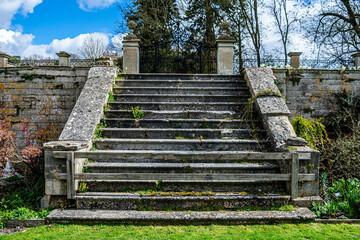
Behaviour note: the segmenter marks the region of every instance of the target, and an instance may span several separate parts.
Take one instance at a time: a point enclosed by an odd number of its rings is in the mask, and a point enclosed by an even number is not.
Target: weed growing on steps
[[[141,119],[145,115],[143,111],[139,109],[139,106],[135,107],[136,108],[132,107],[131,108],[131,112],[129,109],[128,111],[132,113],[132,116],[136,119]]]
[[[103,132],[103,128],[106,128],[107,127],[106,122],[106,118],[104,115],[103,118],[100,122],[96,127],[95,131],[94,132],[94,139],[104,138]]]
[[[112,90],[111,92],[110,90],[108,100],[110,102],[115,102],[116,101]]]

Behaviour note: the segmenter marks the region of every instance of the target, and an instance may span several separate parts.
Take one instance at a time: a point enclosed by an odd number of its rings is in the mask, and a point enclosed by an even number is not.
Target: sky
[[[120,18],[120,13],[116,4],[125,4],[129,0],[0,0],[0,50],[11,55],[19,55],[22,57],[29,57],[34,54],[41,55],[45,57],[56,57],[55,52],[66,51],[73,53],[77,53],[87,35],[92,34],[103,38],[110,42],[115,37],[116,32],[117,22]]]
[[[117,5],[125,5],[129,0],[0,0],[0,50],[10,55],[15,55],[23,57],[29,57],[35,54],[48,58],[56,58],[55,52],[64,51],[80,55],[78,50],[82,45],[87,36],[92,35],[96,37],[102,38],[106,41],[115,43],[121,41],[121,35],[116,35],[117,20],[121,18]],[[263,7],[262,10],[261,20],[262,24],[266,30],[262,39],[264,47],[267,51],[280,52],[277,50],[281,48],[280,35],[276,34],[277,31],[275,27],[274,20],[269,13],[267,8]],[[291,34],[290,41],[289,51],[303,51],[306,57],[311,57],[315,55],[314,47],[310,40],[305,39],[303,33],[298,33]],[[292,0],[288,0],[290,5],[289,9],[300,10],[296,6],[292,7]],[[265,2],[271,2],[271,0],[262,0]],[[309,15],[309,11],[303,14]]]

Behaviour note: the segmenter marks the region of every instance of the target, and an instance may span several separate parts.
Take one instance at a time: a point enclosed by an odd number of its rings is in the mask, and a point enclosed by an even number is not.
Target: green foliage
[[[109,95],[108,101],[111,102],[115,102],[116,101],[114,95],[112,91],[111,92],[110,90]]]
[[[127,8],[120,9],[123,13],[126,20],[132,20],[136,22],[138,26],[135,32],[136,36],[140,39],[142,44],[146,45],[151,44],[156,41],[166,40],[170,37],[172,32],[174,28],[174,22],[180,19],[179,12],[177,5],[176,0],[133,0],[132,5]]]
[[[352,92],[344,88],[341,92],[333,94],[336,102],[336,107],[325,119],[325,126],[329,129],[331,134],[333,138],[340,136],[340,137],[346,134],[353,133],[354,127],[358,126],[358,120],[360,116],[360,96],[355,97]]]
[[[32,209],[25,207],[21,207],[13,210],[0,210],[0,229],[5,227],[8,220],[20,220],[39,219],[45,219],[46,217],[52,210],[49,209],[45,210],[38,210],[36,211]]]
[[[131,108],[131,112],[134,118],[136,119],[140,119],[145,115],[143,111],[139,109],[139,106],[134,108],[132,106]]]
[[[360,127],[356,127],[353,132],[349,134],[335,140],[326,139],[322,145],[318,145],[318,148],[321,153],[321,160],[320,164],[322,169],[329,174],[330,179],[335,178],[339,179],[343,177],[345,178],[354,177],[360,179]]]
[[[342,178],[338,180],[334,179],[331,187],[322,186],[323,194],[324,202],[319,204],[313,203],[313,210],[318,217],[322,217],[326,218],[333,217],[343,217],[360,218],[360,182],[357,178],[352,178],[346,179]]]
[[[293,126],[297,136],[304,138],[309,144],[309,146],[315,149],[316,149],[320,146],[323,146],[327,138],[327,133],[324,125],[320,122],[321,120],[322,119],[314,120],[313,119],[309,120],[308,120],[302,117],[304,116],[298,116],[300,117],[293,118],[291,122],[292,126]]]
[[[94,139],[103,138],[104,138],[103,131],[102,129],[107,127],[106,121],[106,117],[104,116],[102,120],[100,122],[96,127],[95,131],[94,132]]]

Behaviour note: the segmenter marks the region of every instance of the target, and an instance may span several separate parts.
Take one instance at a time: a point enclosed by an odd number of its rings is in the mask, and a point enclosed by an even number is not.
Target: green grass
[[[226,226],[215,225],[207,226],[144,226],[122,225],[113,226],[99,225],[88,226],[76,225],[66,225],[44,226],[27,230],[26,232],[18,233],[8,236],[0,236],[0,239],[59,239],[63,240],[68,239],[177,239],[218,239],[286,239],[348,239],[360,239],[360,224],[318,224],[312,223],[310,224],[296,224],[252,225]]]

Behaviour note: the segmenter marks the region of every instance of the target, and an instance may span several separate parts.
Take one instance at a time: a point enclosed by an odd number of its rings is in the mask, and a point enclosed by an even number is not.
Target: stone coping
[[[117,71],[116,67],[92,67],[88,74],[88,78],[80,95],[74,107],[62,132],[58,141],[65,141],[90,142],[97,125],[100,121],[103,114],[103,106],[107,103],[110,90],[117,75]]]

